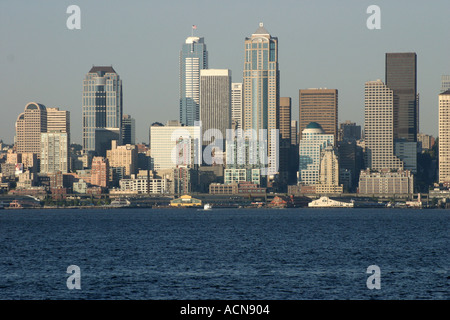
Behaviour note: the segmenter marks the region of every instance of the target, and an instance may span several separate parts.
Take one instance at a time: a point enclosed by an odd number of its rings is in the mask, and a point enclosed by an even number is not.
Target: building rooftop
[[[259,28],[253,33],[256,34],[260,34],[269,35],[269,33],[264,27],[262,21],[259,25]]]
[[[106,73],[116,73],[112,66],[93,66],[89,72],[90,73],[97,73],[101,72]]]

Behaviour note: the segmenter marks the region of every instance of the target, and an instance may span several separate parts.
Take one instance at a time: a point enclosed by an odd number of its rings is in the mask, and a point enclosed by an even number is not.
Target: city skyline
[[[193,35],[204,38],[208,46],[209,68],[224,68],[232,70],[232,82],[242,82],[245,38],[253,32],[261,21],[279,41],[280,96],[292,98],[293,120],[298,119],[298,90],[319,87],[339,89],[339,123],[350,120],[364,126],[364,82],[379,78],[385,81],[384,70],[385,52],[417,52],[418,81],[417,88],[420,95],[420,131],[437,137],[438,97],[442,75],[450,73],[450,64],[447,58],[450,45],[436,39],[444,35],[449,23],[445,19],[445,8],[450,8],[450,4],[441,0],[435,6],[427,6],[423,3],[377,1],[382,13],[381,30],[369,30],[366,26],[368,1],[349,1],[344,4],[325,1],[313,4],[282,1],[275,3],[263,3],[250,17],[244,11],[255,5],[257,1],[249,1],[241,4],[233,1],[223,4],[200,1],[188,4],[182,3],[173,4],[135,1],[128,5],[112,2],[99,1],[94,4],[84,1],[77,2],[81,9],[81,30],[68,30],[66,26],[68,2],[51,1],[45,4],[23,3],[0,3],[2,49],[0,87],[2,110],[13,110],[0,119],[0,139],[7,143],[13,143],[15,119],[28,102],[35,101],[50,108],[57,107],[71,112],[71,141],[81,144],[82,92],[81,80],[92,65],[112,65],[123,81],[124,112],[136,119],[136,142],[148,142],[148,129],[151,124],[179,118],[179,57],[180,45],[192,31],[192,24],[198,25]],[[150,41],[157,36],[163,40],[163,50],[158,50],[155,41]],[[236,16],[231,24],[226,16],[232,13]],[[222,14],[212,19],[212,13],[220,9]],[[128,27],[118,21],[134,21]],[[42,20],[36,27],[31,21]],[[155,19],[143,19],[148,15]]]

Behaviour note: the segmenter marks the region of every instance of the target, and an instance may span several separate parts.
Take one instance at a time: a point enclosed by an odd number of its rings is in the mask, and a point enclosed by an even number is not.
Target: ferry
[[[132,204],[131,203],[128,199],[119,198],[114,200],[113,200],[110,205],[112,207],[128,207]]]
[[[350,208],[354,207],[354,201],[352,201],[348,202],[335,200],[325,196],[323,196],[318,199],[308,203],[308,207],[317,208]]]

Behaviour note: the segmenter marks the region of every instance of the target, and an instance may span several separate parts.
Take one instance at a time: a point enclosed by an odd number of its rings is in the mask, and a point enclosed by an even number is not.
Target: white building
[[[169,124],[165,126],[150,126],[150,143],[151,155],[153,162],[153,170],[156,171],[166,169],[171,169],[181,165],[193,166],[201,163],[201,144],[200,140],[201,136],[200,126],[181,126],[179,123],[175,124]]]
[[[40,170],[41,173],[51,173],[59,171],[63,173],[69,172],[70,163],[69,160],[69,147],[68,134],[64,132],[49,132],[45,133],[41,133],[41,137]]]
[[[438,95],[439,97],[439,119],[438,124],[439,130],[438,134],[439,140],[439,153],[439,183],[450,182],[450,89]]]
[[[366,82],[365,87],[365,125],[364,130],[368,167],[375,170],[388,169],[403,169],[404,163],[394,154],[394,102],[393,91],[389,88],[380,80]]]
[[[232,83],[231,90],[231,103],[232,121],[235,125],[236,130],[237,129],[242,128],[243,110],[243,98],[242,83]]]
[[[311,122],[302,132],[302,138],[299,145],[299,162],[298,183],[302,185],[314,185],[319,181],[320,165],[321,155],[322,151],[328,146],[333,146],[334,140],[334,135],[330,134],[325,134],[321,126],[315,122]]]

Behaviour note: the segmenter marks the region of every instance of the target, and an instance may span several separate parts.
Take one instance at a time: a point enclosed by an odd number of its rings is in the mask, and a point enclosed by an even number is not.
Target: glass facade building
[[[188,126],[194,126],[194,122],[199,120],[200,79],[200,69],[208,69],[208,54],[204,38],[191,36],[187,38],[181,49],[179,58],[180,68],[180,120],[181,124]]]
[[[84,153],[99,153],[96,149],[96,129],[114,128],[121,132],[123,107],[122,86],[122,81],[119,76],[111,66],[94,66],[86,75],[83,82],[82,115],[83,126],[82,137],[82,144]]]

